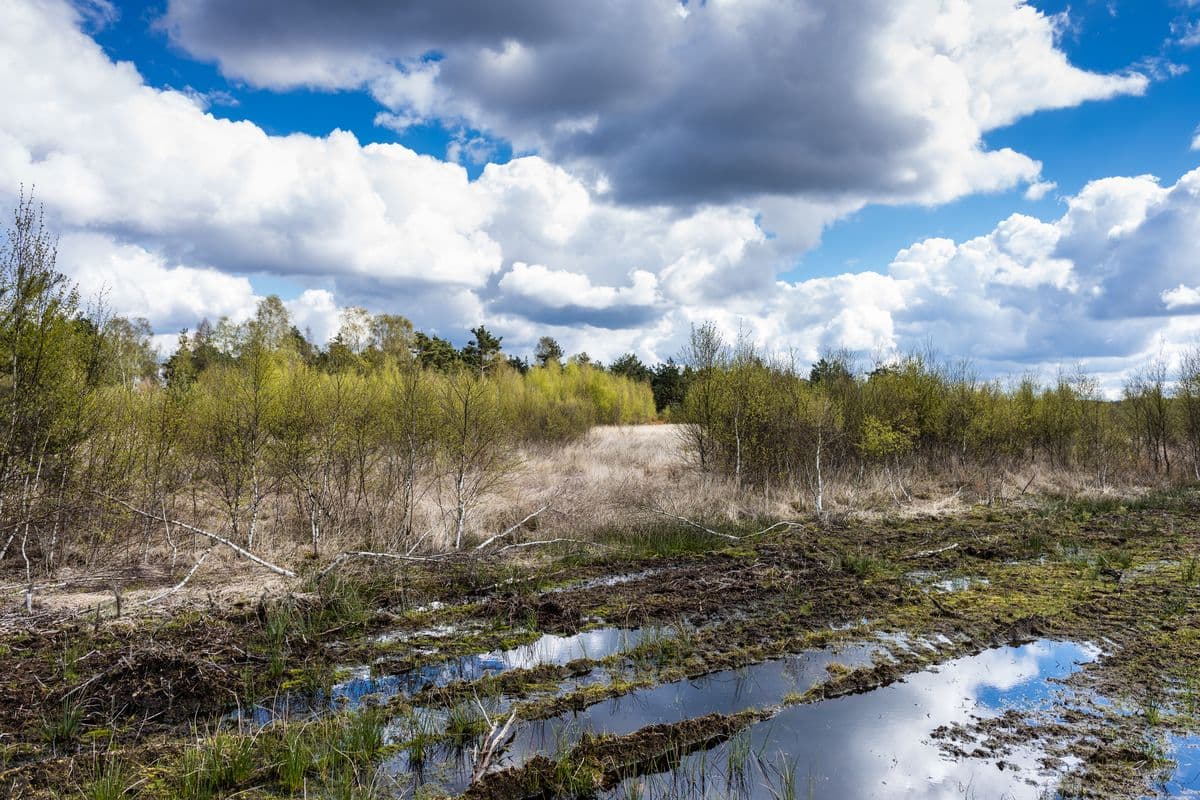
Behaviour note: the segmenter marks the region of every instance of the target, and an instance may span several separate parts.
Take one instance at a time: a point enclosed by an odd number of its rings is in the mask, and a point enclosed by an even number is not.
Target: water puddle
[[[1177,567],[1181,563],[1177,560],[1164,559],[1133,566],[1122,570],[1119,578],[1120,582],[1128,582],[1141,577],[1154,575],[1165,570]]]
[[[780,704],[790,695],[799,695],[829,677],[828,667],[835,664],[850,668],[866,665],[884,650],[877,644],[861,644],[834,650],[815,650],[742,668],[717,672],[697,679],[672,682],[637,691],[593,705],[579,712],[524,725],[507,751],[504,765],[520,764],[537,752],[553,752],[574,744],[584,733],[624,735],[649,725],[678,722],[712,713],[731,714],[750,709]]]
[[[579,712],[522,724],[494,769],[522,764],[535,754],[562,752],[576,744],[585,733],[623,735],[657,723],[675,723],[709,713],[729,714],[753,708],[781,704],[790,694],[798,695],[829,677],[828,667],[837,664],[850,668],[867,664],[886,650],[882,644],[873,642],[829,650],[815,650],[734,670],[721,671],[701,678],[661,684],[597,703]],[[410,782],[430,785],[450,794],[464,791],[471,777],[471,764],[453,747],[439,747],[415,764],[409,752],[401,752],[384,762],[380,769],[391,782],[403,785],[406,772]],[[591,673],[559,686],[559,694],[598,680],[599,676]],[[440,721],[419,710],[416,725],[436,729]],[[508,713],[509,706],[503,703],[491,711],[493,718]]]
[[[389,645],[411,641],[415,639],[444,639],[470,632],[472,628],[451,624],[442,624],[426,628],[413,630],[390,631],[375,636],[372,641],[379,645]]]
[[[641,580],[660,574],[667,570],[659,568],[652,568],[636,572],[617,575],[611,575],[574,582],[566,585],[549,589],[544,594],[552,594],[610,587]]]
[[[1174,798],[1200,798],[1200,735],[1184,736],[1168,736],[1168,757],[1177,763],[1170,778],[1164,781],[1158,788],[1161,794]]]
[[[910,581],[921,584],[941,593],[951,593],[965,591],[969,589],[987,587],[991,582],[985,577],[961,576],[946,576],[942,573],[931,571],[919,570],[906,573],[905,578]]]
[[[1035,750],[1009,752],[1002,761],[948,757],[929,737],[934,728],[979,717],[993,717],[1010,708],[1035,709],[1049,704],[1060,690],[1053,679],[1065,677],[1099,656],[1096,647],[1044,640],[1018,647],[995,648],[971,657],[956,659],[872,692],[788,707],[770,720],[752,726],[747,732],[706,752],[689,755],[670,773],[626,780],[609,797],[772,798],[782,796],[822,798],[951,798],[976,797],[1037,798],[1060,778],[1045,771]]]
[[[570,636],[544,635],[534,642],[509,649],[461,657],[396,674],[373,675],[370,666],[355,667],[346,678],[334,684],[326,691],[286,696],[230,715],[232,721],[259,727],[281,718],[309,717],[332,710],[353,710],[368,702],[382,703],[397,695],[412,696],[429,687],[442,686],[458,681],[471,681],[513,670],[549,665],[561,666],[580,658],[601,659],[630,649],[651,636],[660,637],[664,634],[656,629],[626,629],[609,627],[588,630]]]

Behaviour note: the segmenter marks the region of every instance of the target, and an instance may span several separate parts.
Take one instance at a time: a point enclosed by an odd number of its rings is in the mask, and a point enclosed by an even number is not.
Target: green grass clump
[[[860,579],[864,579],[889,573],[893,566],[886,561],[864,553],[842,554],[839,560],[839,566],[841,570]]]
[[[280,723],[248,735],[223,731],[199,740],[196,745],[187,749],[169,771],[176,776],[176,796],[185,800],[214,800],[254,784],[272,787],[291,795],[321,786],[330,791],[320,796],[344,796],[352,785],[360,793],[364,785],[359,779],[360,768],[378,757],[383,750],[386,713],[383,708],[371,708],[302,722]],[[371,796],[358,793],[354,797]]]
[[[259,755],[257,737],[222,732],[199,742],[185,751],[179,763],[178,782],[179,797],[185,800],[211,800],[223,796],[245,783],[253,775]]]
[[[40,730],[42,739],[48,743],[55,746],[69,743],[75,741],[81,733],[84,715],[82,706],[69,700],[64,700],[58,713],[41,719]]]
[[[119,800],[127,795],[130,790],[129,780],[124,765],[114,759],[109,759],[96,765],[91,780],[82,788],[81,793],[84,800]]]
[[[307,774],[314,764],[314,756],[308,737],[302,727],[289,727],[277,741],[279,746],[272,760],[275,778],[284,790],[294,793],[299,792],[305,788]]]
[[[1200,577],[1200,557],[1192,556],[1183,561],[1181,568],[1181,580],[1186,585],[1194,585]]]
[[[448,707],[444,733],[447,739],[457,744],[463,744],[473,740],[483,735],[488,731],[489,727],[482,711],[474,704],[470,702],[464,702]]]
[[[728,546],[728,540],[718,538],[697,528],[681,524],[655,524],[610,530],[600,535],[600,542],[629,557],[648,558],[707,553]]]

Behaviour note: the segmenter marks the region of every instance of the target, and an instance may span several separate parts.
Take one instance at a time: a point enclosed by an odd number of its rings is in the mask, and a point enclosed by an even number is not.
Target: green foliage
[[[887,574],[894,568],[887,562],[864,553],[847,553],[840,557],[840,568],[845,572],[861,579]]]
[[[650,383],[653,376],[652,370],[648,367],[633,353],[625,353],[610,364],[609,371],[614,374],[626,377],[633,381]]]
[[[869,416],[864,419],[858,444],[858,448],[867,459],[882,461],[906,455],[913,447],[913,436],[911,432],[903,429],[898,430],[888,423],[873,416]]]
[[[502,337],[498,337],[487,330],[485,326],[481,325],[470,330],[473,337],[463,349],[461,356],[462,362],[471,370],[481,375],[493,371],[505,362],[500,355]]]
[[[553,337],[547,336],[543,336],[539,340],[535,348],[534,355],[534,359],[537,366],[546,367],[552,364],[560,364],[564,355],[564,351],[557,341]]]
[[[660,413],[668,412],[672,409],[678,408],[682,403],[685,396],[689,376],[689,372],[675,363],[673,358],[654,366],[650,381],[656,410]]]
[[[325,791],[318,796],[370,797],[370,771],[360,769],[379,757],[382,750],[388,714],[384,708],[371,708],[306,721],[274,726],[249,734],[224,731],[200,738],[169,768],[175,783],[175,796],[189,800],[208,800],[229,796],[254,784],[272,785],[291,795],[318,788]]]
[[[571,362],[564,366],[553,363],[545,367],[533,367],[523,377],[512,374],[498,376],[502,401],[516,434],[525,441],[559,441],[577,438],[595,424],[630,424],[650,421],[655,415],[653,397],[648,385],[589,366]]]
[[[193,333],[185,331],[159,377],[147,322],[110,317],[102,309],[84,310],[72,285],[55,267],[55,244],[32,200],[22,197],[0,253],[0,396],[5,434],[0,443],[0,528],[15,533],[0,538],[0,561],[23,553],[32,571],[51,572],[85,540],[90,558],[138,540],[148,554],[158,530],[144,522],[123,532],[114,522],[105,496],[130,500],[165,517],[176,514],[218,527],[235,542],[252,548],[265,529],[302,531],[316,557],[329,532],[356,531],[370,550],[375,535],[406,540],[414,534],[414,509],[421,497],[445,498],[443,481],[453,486],[451,524],[460,545],[471,510],[515,466],[519,446],[580,438],[593,424],[645,422],[656,415],[648,386],[581,361],[560,366],[556,358],[534,369],[505,358],[499,337],[479,325],[461,353],[448,341],[416,332],[405,317],[345,308],[335,340],[320,353],[297,330],[279,296],[266,297],[246,323],[201,321]],[[174,552],[177,532],[164,520],[161,533]]]
[[[429,336],[422,332],[417,332],[414,337],[414,347],[416,358],[422,367],[445,371],[460,363],[461,359],[459,352],[449,341],[437,336]]]
[[[450,741],[460,745],[466,744],[485,734],[489,728],[486,719],[477,704],[472,700],[452,705],[447,709],[444,736]]]
[[[895,475],[900,468],[978,465],[985,476],[996,470],[1040,461],[1055,469],[1078,469],[1094,473],[1102,487],[1117,472],[1141,468],[1167,473],[1183,458],[1200,479],[1200,348],[1184,356],[1174,394],[1163,364],[1151,364],[1127,384],[1122,401],[1103,400],[1094,380],[1080,373],[1062,373],[1044,387],[1028,377],[1011,388],[977,379],[966,366],[944,367],[921,355],[907,356],[858,374],[846,354],[826,355],[803,374],[794,363],[768,361],[741,337],[730,344],[711,324],[695,328],[686,351],[685,393],[670,417],[688,426],[688,443],[700,467],[756,484],[808,484],[816,492],[827,473],[860,474],[866,468],[880,467]]]

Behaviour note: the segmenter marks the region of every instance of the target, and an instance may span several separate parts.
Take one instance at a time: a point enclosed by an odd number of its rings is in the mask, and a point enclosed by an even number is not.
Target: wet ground
[[[751,520],[726,532],[748,537],[731,543],[682,526],[613,532],[601,557],[566,548],[513,563],[463,561],[390,573],[366,572],[231,611],[193,610],[153,625],[63,621],[52,629],[11,635],[0,644],[0,786],[18,796],[159,797],[432,797],[781,798],[1200,797],[1200,493],[1181,491],[1136,502],[1041,501],[1022,508],[984,509],[959,517],[862,521],[824,518],[755,537],[771,521]],[[94,789],[113,768],[125,794],[99,795]]]

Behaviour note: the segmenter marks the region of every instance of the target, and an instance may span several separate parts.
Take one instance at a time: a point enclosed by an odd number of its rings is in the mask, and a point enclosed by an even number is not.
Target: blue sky
[[[675,353],[691,324],[711,319],[730,332],[747,328],[766,350],[811,355],[841,345],[873,359],[935,341],[994,376],[1082,364],[1111,385],[1149,357],[1173,358],[1200,334],[1200,245],[1195,235],[1200,79],[1200,5],[1190,1],[884,0],[679,3],[617,0],[584,11],[548,0],[489,5],[361,0],[335,7],[315,0],[161,0],[151,3],[13,0],[3,12],[0,52],[27,80],[9,82],[0,99],[17,112],[0,123],[0,186],[35,185],[64,236],[63,265],[85,290],[103,291],[122,313],[147,317],[164,342],[202,316],[244,318],[265,293],[280,293],[297,321],[321,342],[336,331],[341,307],[397,312],[456,340],[484,320],[518,353],[546,333],[605,358],[629,349],[651,360]]]
[[[947,237],[960,240],[988,233],[999,218],[1015,211],[1047,218],[1059,215],[1064,209],[1058,197],[1077,193],[1088,181],[1109,176],[1152,174],[1169,181],[1198,165],[1191,144],[1200,116],[1200,49],[1175,46],[1172,24],[1188,17],[1179,3],[1129,0],[1033,3],[1048,14],[1071,13],[1072,29],[1060,43],[1075,65],[1099,71],[1119,71],[1158,57],[1189,69],[1186,73],[1152,83],[1145,95],[1042,112],[986,136],[991,147],[1011,147],[1044,162],[1046,178],[1058,186],[1039,201],[1025,200],[1019,190],[967,198],[948,205],[933,207],[871,207],[831,228],[818,248],[803,256],[796,274],[832,274],[848,268],[879,267],[886,264],[899,249],[926,237]]]

